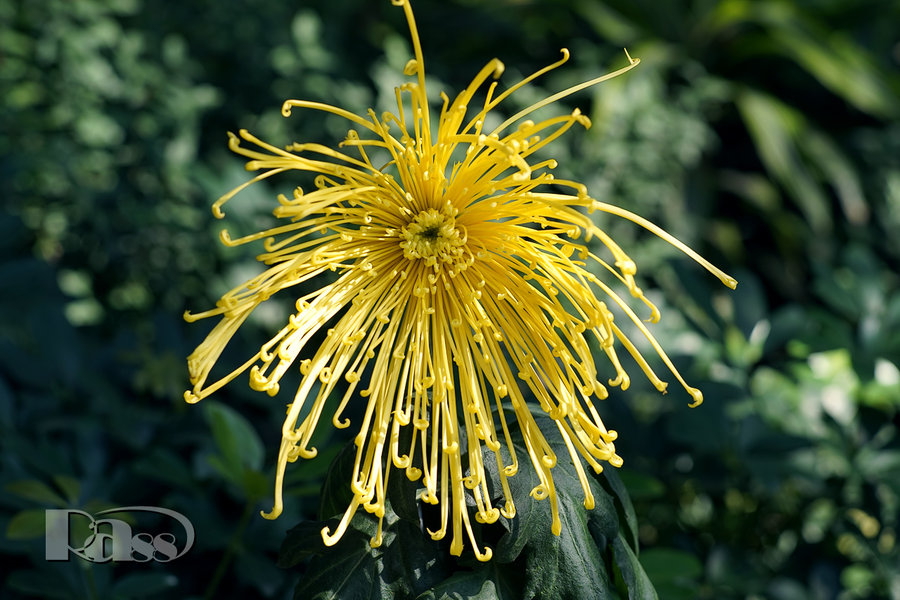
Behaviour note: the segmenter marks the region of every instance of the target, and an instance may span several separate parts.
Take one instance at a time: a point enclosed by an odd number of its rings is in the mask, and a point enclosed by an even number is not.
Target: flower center
[[[466,241],[465,236],[456,225],[454,217],[444,212],[432,208],[418,213],[408,225],[402,228],[400,246],[403,250],[405,258],[411,259],[425,259],[427,265],[434,265],[437,261],[446,262],[454,261],[462,255],[463,251],[462,247]]]

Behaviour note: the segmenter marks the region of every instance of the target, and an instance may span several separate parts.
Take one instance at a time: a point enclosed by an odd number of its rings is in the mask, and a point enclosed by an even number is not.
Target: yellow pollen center
[[[462,246],[466,243],[465,237],[456,225],[454,217],[434,209],[428,209],[416,215],[410,223],[401,230],[401,239],[400,246],[403,250],[405,258],[411,259],[425,259],[427,265],[434,265],[437,261],[450,262],[459,258],[463,252]]]

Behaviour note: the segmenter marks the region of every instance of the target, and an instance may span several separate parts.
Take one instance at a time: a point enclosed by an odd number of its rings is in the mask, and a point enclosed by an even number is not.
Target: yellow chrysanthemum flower
[[[200,401],[249,368],[251,388],[277,395],[281,378],[299,357],[302,378],[284,421],[271,519],[280,515],[285,464],[317,454],[309,443],[341,378],[347,385],[330,421],[339,429],[351,425],[342,415],[348,403],[359,398],[367,404],[356,441],[351,503],[335,531],[322,530],[326,545],[337,542],[360,507],[383,518],[387,477],[395,467],[412,480],[422,479],[422,501],[440,506],[441,527],[430,535],[439,540],[452,529],[451,553],[461,554],[464,530],[480,560],[489,560],[491,548],[478,549],[465,497],[474,498],[476,520],[487,523],[516,514],[507,480],[520,466],[507,429],[513,414],[523,433],[530,462],[541,482],[531,495],[551,502],[554,534],[561,530],[552,472],[557,459],[525,403],[532,396],[556,423],[582,481],[587,509],[594,505],[581,460],[599,473],[603,461],[618,466],[622,461],[613,447],[616,433],[605,428],[592,402],[607,397],[605,384],[627,388],[630,381],[617,356],[618,345],[631,355],[658,390],[667,387],[615,322],[608,301],[631,320],[698,405],[702,394],[687,385],[643,322],[619,294],[587,267],[593,262],[649,307],[651,322],[660,316],[635,283],[636,265],[588,215],[597,211],[626,218],[671,242],[733,288],[734,281],[659,227],[621,208],[591,198],[582,184],[553,177],[556,160],[528,160],[574,125],[591,126],[579,111],[534,122],[525,117],[558,99],[632,69],[638,59],[619,70],[550,96],[488,129],[488,114],[524,85],[567,61],[568,55],[498,94],[496,82],[489,83],[482,103],[469,105],[479,88],[503,72],[502,62],[493,59],[452,102],[444,93],[436,125],[426,93],[422,51],[409,1],[391,0],[405,11],[415,53],[403,72],[416,80],[396,89],[397,112],[361,116],[328,104],[289,99],[281,110],[287,118],[295,108],[313,109],[343,117],[367,135],[351,129],[338,149],[312,143],[276,148],[243,131],[231,136],[230,149],[250,159],[246,169],[262,173],[216,201],[212,212],[221,219],[223,205],[248,185],[292,169],[315,174],[315,190],[281,197],[273,213],[285,224],[236,240],[223,231],[221,240],[229,246],[264,240],[265,252],[258,257],[268,270],[224,295],[215,309],[185,318],[222,318],[188,360],[193,389],[184,395],[188,402]],[[299,297],[289,322],[240,367],[211,384],[207,378],[228,341],[252,311],[279,291],[317,282],[321,286]],[[481,446],[494,452],[505,500],[503,508],[492,506]],[[590,350],[592,337],[607,355],[614,377],[601,375]],[[614,267],[592,252],[586,244],[596,237],[612,255]],[[328,334],[318,348],[308,348],[309,341],[323,328]],[[410,447],[398,447],[402,429],[412,427]],[[372,545],[381,542],[381,525]]]

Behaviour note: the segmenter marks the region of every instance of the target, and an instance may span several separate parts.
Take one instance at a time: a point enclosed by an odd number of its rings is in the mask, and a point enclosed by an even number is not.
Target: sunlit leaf
[[[224,465],[228,468],[236,468],[245,467],[251,469],[258,470],[262,467],[265,451],[262,443],[254,428],[242,415],[232,408],[214,401],[204,402],[204,411],[213,433],[217,446],[225,461]]]
[[[45,510],[29,509],[17,513],[9,520],[6,530],[6,536],[12,540],[20,540],[35,539],[43,537],[46,531],[45,518]]]
[[[829,211],[829,201],[824,191],[803,159],[798,143],[804,137],[807,126],[802,116],[789,106],[764,93],[746,89],[734,98],[766,168],[772,173],[792,196],[802,211],[814,233],[823,234],[831,230],[833,224]]]
[[[21,480],[8,483],[4,486],[5,491],[21,498],[35,502],[52,506],[61,507],[67,506],[68,502],[49,486],[41,481],[35,480]]]

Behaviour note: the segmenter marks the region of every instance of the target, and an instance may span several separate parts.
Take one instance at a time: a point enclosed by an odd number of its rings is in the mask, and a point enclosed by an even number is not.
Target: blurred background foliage
[[[663,243],[625,222],[601,223],[638,263],[643,284],[664,309],[658,336],[707,401],[690,411],[683,393],[660,396],[639,380],[601,405],[605,420],[620,432],[621,475],[636,507],[642,563],[662,599],[900,599],[900,443],[897,438],[900,368],[900,4],[883,0],[627,0],[418,0],[415,7],[430,75],[453,96],[494,55],[508,66],[502,85],[556,60],[560,46],[572,49],[573,58],[507,109],[622,65],[622,46],[644,61],[636,71],[566,101],[590,115],[595,126],[556,146],[560,174],[584,181],[593,195],[649,217],[740,279],[732,293]],[[299,575],[274,565],[286,528],[315,515],[321,481],[343,440],[323,437],[319,457],[290,469],[286,514],[274,523],[256,517],[268,504],[283,404],[234,385],[200,406],[185,406],[186,356],[207,330],[181,321],[183,310],[203,310],[255,268],[250,253],[222,248],[209,203],[246,178],[241,161],[227,152],[224,132],[244,127],[279,146],[294,140],[339,141],[347,131],[340,119],[281,118],[279,106],[286,97],[327,101],[357,111],[388,108],[410,49],[401,12],[385,0],[294,1],[2,0],[0,4],[0,282],[0,445],[0,549],[8,598],[289,598]],[[161,505],[187,514],[198,531],[190,557],[165,565],[90,565],[80,560],[54,564],[43,560],[44,508],[66,507],[94,510],[123,505]],[[250,231],[269,221],[273,187],[255,186],[232,205],[226,224],[234,231]],[[278,309],[260,313],[229,350],[236,362],[281,318]]]

